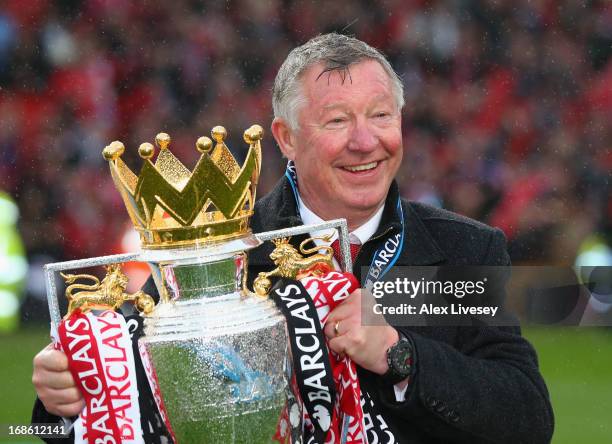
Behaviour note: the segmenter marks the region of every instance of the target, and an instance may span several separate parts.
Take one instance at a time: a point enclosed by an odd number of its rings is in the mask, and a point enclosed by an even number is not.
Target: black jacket
[[[521,336],[519,327],[397,327],[400,332],[410,337],[416,351],[416,371],[407,391],[405,402],[397,403],[391,387],[383,387],[373,373],[360,369],[360,383],[379,397],[375,402],[381,405],[384,419],[393,425],[399,442],[416,443],[494,442],[499,443],[548,443],[552,438],[554,418],[546,386],[540,374],[535,349]],[[405,242],[396,266],[457,265],[509,265],[504,235],[500,230],[447,211],[403,200]],[[251,224],[254,233],[279,229],[303,224],[297,213],[295,198],[286,179],[282,178],[271,193],[257,202]],[[354,273],[360,280],[361,268],[368,265],[381,242],[402,227],[394,207],[399,196],[397,184],[393,183],[390,189],[380,225],[374,236],[363,245],[354,265]],[[249,253],[249,275],[252,280],[259,271],[269,271],[274,267],[269,258],[273,246],[268,242]]]
[[[398,327],[401,333],[411,338],[416,352],[416,371],[408,389],[405,402],[397,403],[391,387],[379,384],[379,376],[359,368],[360,383],[375,397],[385,421],[391,424],[399,441],[409,443],[469,443],[484,442],[507,443],[545,443],[550,441],[553,430],[553,414],[545,384],[539,372],[535,351],[515,327]],[[396,265],[505,265],[509,263],[503,234],[498,230],[459,215],[420,204],[402,201],[405,220],[405,244]],[[257,202],[251,226],[254,233],[302,225],[302,221],[297,214],[296,203],[288,182],[283,177],[271,193]],[[359,279],[361,267],[368,265],[380,242],[393,232],[402,228],[394,208],[398,198],[397,184],[392,183],[380,226],[375,234],[362,248],[354,263],[354,271]],[[273,265],[268,256],[274,247],[268,242],[249,253],[249,287],[259,271],[271,271]],[[54,422],[59,418],[49,415],[38,400],[33,413],[33,422]],[[154,285],[147,285],[147,290],[153,295]]]

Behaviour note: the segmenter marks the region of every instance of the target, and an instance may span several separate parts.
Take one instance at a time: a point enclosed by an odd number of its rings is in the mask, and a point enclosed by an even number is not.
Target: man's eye
[[[325,125],[332,128],[341,127],[345,124],[347,119],[344,117],[337,117],[327,120],[327,121]]]
[[[375,115],[375,117],[380,118],[385,118],[390,116],[390,113],[382,111],[381,112],[377,112]]]

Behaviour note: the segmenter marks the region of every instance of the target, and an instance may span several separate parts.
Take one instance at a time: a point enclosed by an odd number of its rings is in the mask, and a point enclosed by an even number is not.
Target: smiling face
[[[391,182],[395,176],[402,158],[401,114],[393,95],[389,76],[379,63],[373,60],[365,60],[349,66],[348,71],[331,70],[322,74],[324,67],[320,64],[309,67],[301,77],[302,94],[305,100],[298,113],[298,130],[292,130],[284,120],[278,118],[271,124],[274,135],[285,156],[295,162],[300,196],[311,210],[325,220],[342,217],[348,219],[349,229],[354,229],[366,222],[384,202]]]

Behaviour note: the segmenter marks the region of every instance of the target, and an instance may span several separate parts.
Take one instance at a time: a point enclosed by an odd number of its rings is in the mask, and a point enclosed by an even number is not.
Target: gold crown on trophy
[[[144,162],[139,175],[134,174],[121,158],[125,148],[122,142],[114,141],[103,149],[103,156],[108,161],[113,179],[122,196],[131,219],[140,236],[143,247],[151,249],[172,248],[228,240],[246,235],[249,231],[248,221],[253,212],[257,184],[261,166],[261,141],[264,132],[260,125],[253,125],[244,132],[244,139],[250,146],[242,168],[224,143],[227,133],[223,126],[215,126],[210,133],[214,141],[204,136],[199,138],[196,143],[197,150],[202,153],[193,171],[189,171],[169,150],[171,139],[167,133],[159,133],[154,141],[160,150],[154,164],[155,147],[149,143],[141,144],[138,151]]]

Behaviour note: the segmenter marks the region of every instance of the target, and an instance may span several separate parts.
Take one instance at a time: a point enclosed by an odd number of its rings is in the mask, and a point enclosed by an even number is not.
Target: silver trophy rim
[[[246,251],[258,246],[265,241],[320,231],[328,229],[337,229],[339,236],[340,251],[343,261],[341,265],[343,271],[352,271],[352,263],[348,227],[346,219],[336,219],[318,224],[304,225],[254,234],[221,244],[206,247],[165,250],[142,250],[137,252],[50,263],[43,266],[48,304],[52,331],[56,331],[62,318],[59,307],[59,297],[56,286],[56,273],[70,270],[115,264],[125,262],[159,262],[190,261],[198,258],[205,257],[214,260],[225,257],[237,251]]]

